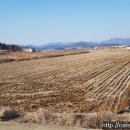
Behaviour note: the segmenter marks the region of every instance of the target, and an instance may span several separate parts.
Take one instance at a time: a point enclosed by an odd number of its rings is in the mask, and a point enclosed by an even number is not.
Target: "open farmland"
[[[88,51],[86,50],[69,50],[59,51],[43,52],[35,52],[31,53],[25,52],[11,52],[3,50],[2,52],[0,49],[0,63],[9,62],[18,61],[16,62],[21,61],[35,59],[45,58],[58,57],[68,55],[72,55],[79,54],[88,53]]]
[[[130,51],[121,49],[115,49],[111,50],[100,50],[90,51],[90,53],[79,54],[75,55],[69,55],[60,57],[44,58],[33,60],[17,62],[13,62],[5,63],[0,64],[0,106],[6,106],[13,107],[21,111],[31,112],[35,111],[39,108],[44,108],[51,112],[61,113],[65,112],[69,113],[72,112],[77,113],[81,113],[99,111],[109,111],[118,112],[129,106],[130,101]]]

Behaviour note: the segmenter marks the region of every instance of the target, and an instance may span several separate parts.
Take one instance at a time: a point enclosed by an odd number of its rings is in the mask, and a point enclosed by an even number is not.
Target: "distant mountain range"
[[[60,42],[56,43],[49,43],[49,44],[42,47],[43,50],[47,50],[45,49],[49,50],[47,49],[52,50],[58,50],[73,49],[87,48],[91,48],[95,47],[96,43],[92,42],[88,42],[80,41],[78,42],[73,42],[69,43],[71,42],[67,43],[58,43]]]
[[[102,42],[105,43],[113,43],[123,45],[130,45],[130,38],[114,38],[110,39]]]
[[[59,42],[49,43],[45,45],[33,46],[35,45],[29,45],[29,47],[37,48],[37,49],[45,51],[48,50],[46,51],[53,50],[62,50],[77,49],[92,48],[97,47],[101,47],[99,48],[106,47],[121,46],[123,45],[130,46],[130,38],[113,38],[111,39],[99,42],[89,42],[85,41],[73,42],[66,42],[68,43],[63,42]]]
[[[130,46],[130,38],[113,38],[108,40],[97,42],[90,42],[86,41],[70,42],[59,42],[49,43],[45,45],[40,45],[30,44],[23,46],[16,45],[12,45],[8,44],[0,43],[0,50],[4,50],[17,51],[21,51],[23,47],[24,48],[33,48],[40,51],[44,51],[59,50],[69,50],[78,49],[93,48],[97,47],[99,48],[110,47],[125,46]]]

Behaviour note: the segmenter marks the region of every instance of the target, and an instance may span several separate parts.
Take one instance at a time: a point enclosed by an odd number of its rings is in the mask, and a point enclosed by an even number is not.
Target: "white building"
[[[130,47],[126,47],[126,49],[130,50]]]
[[[94,47],[95,50],[99,49],[97,48],[99,47]]]
[[[33,52],[36,52],[36,50],[31,48],[24,48],[23,51],[26,52],[31,52],[29,53]]]
[[[118,48],[126,48],[126,45],[121,45],[123,46],[118,46]]]

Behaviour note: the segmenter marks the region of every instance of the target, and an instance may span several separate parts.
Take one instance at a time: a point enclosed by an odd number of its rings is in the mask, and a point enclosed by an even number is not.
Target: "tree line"
[[[17,45],[12,45],[14,44],[11,45],[3,43],[0,42],[0,50],[14,51],[21,51],[22,49],[23,48]]]

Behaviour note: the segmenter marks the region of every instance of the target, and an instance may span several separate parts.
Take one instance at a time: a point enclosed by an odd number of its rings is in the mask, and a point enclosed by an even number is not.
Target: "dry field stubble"
[[[0,64],[0,105],[4,107],[10,107],[14,108],[19,111],[30,112],[34,112],[40,108],[44,108],[46,110],[51,113],[81,113],[106,111],[117,112],[123,110],[130,105],[130,53],[128,50],[118,49],[108,50],[100,50],[90,51],[90,53],[86,53],[78,55],[69,55],[60,57],[46,58],[34,60],[17,62],[13,62]]]
[[[88,51],[86,50],[66,50],[62,51],[58,51],[44,52],[35,52],[31,53],[25,52],[12,52],[4,51],[0,51],[0,63],[8,62],[17,61],[22,61],[34,59],[46,58],[57,57],[68,55],[72,55],[79,54],[88,53]]]

